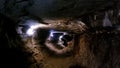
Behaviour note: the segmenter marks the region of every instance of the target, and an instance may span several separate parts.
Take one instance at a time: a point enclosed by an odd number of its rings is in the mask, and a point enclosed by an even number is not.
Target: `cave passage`
[[[102,1],[90,0],[91,1],[85,0],[57,0],[59,1],[53,0],[50,1],[46,0],[45,1],[39,0],[9,0],[11,1],[4,0],[0,0],[0,64],[1,68],[55,68],[120,68],[120,35],[120,2],[119,0],[111,1],[113,0],[106,0]]]

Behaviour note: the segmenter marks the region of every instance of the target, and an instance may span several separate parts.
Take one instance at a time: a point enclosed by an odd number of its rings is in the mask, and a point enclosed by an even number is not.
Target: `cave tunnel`
[[[0,68],[120,68],[120,15],[120,1],[118,0],[0,0]]]

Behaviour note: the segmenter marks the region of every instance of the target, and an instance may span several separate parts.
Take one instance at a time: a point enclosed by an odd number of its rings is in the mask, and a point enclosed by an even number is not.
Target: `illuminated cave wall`
[[[119,51],[120,49],[120,45],[119,40],[120,42],[120,38],[119,15],[117,18],[116,14],[118,11],[111,9],[108,11],[107,11],[108,7],[107,9],[101,9],[100,11],[96,11],[95,13],[92,12],[93,14],[86,13],[85,15],[74,17],[69,21],[69,19],[65,17],[63,19],[62,17],[62,22],[59,22],[59,18],[56,17],[52,18],[53,22],[57,22],[61,24],[61,23],[65,25],[70,23],[71,25],[70,21],[75,22],[75,20],[81,20],[86,24],[87,28],[85,31],[85,32],[79,34],[75,34],[74,39],[74,43],[73,50],[68,53],[62,54],[63,55],[56,54],[47,47],[44,45],[45,41],[48,36],[49,32],[48,31],[50,30],[42,29],[38,29],[34,36],[25,38],[20,36],[18,32],[17,34],[16,27],[17,27],[19,22],[20,22],[18,18],[19,16],[21,17],[25,15],[29,16],[36,19],[41,19],[42,23],[45,24],[50,22],[50,20],[44,21],[45,20],[44,18],[40,18],[35,14],[29,14],[28,11],[23,10],[21,11],[26,13],[24,14],[25,13],[18,15],[13,12],[10,12],[14,14],[12,16],[6,13],[5,15],[2,10],[3,15],[2,13],[0,16],[0,41],[1,39],[0,46],[0,51],[1,55],[0,57],[1,63],[0,65],[4,67],[5,68],[8,66],[12,68],[119,68],[120,66],[120,55]],[[103,26],[103,22],[105,15],[105,13],[106,11],[109,15],[109,19],[113,26],[111,27],[107,26]],[[8,2],[11,6],[7,5],[10,7],[13,7],[13,5],[11,4],[13,0],[10,3]],[[10,8],[7,10],[15,10]],[[37,4],[32,7],[35,7],[39,4]],[[114,11],[113,14],[110,12]],[[61,3],[66,3],[66,1]],[[72,5],[71,2],[70,5]],[[39,11],[37,10],[36,10],[37,12]]]

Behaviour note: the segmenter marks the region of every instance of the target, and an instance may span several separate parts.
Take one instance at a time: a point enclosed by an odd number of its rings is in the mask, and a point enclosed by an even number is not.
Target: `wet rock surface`
[[[79,16],[83,13],[77,14],[81,11],[85,12],[85,13],[89,10],[94,9],[97,6],[94,5],[103,4],[103,1],[99,2],[95,0],[96,4],[94,2],[90,2],[90,4],[88,4],[84,1],[82,1],[86,3],[83,5],[76,2],[76,0],[74,1],[70,1],[68,2],[67,0],[63,1],[64,0],[56,2],[53,0],[50,2],[47,0],[44,1],[40,0],[41,1],[36,0],[34,3],[32,0],[12,0],[7,2],[7,0],[0,0],[0,12],[4,15],[0,14],[0,55],[1,68],[3,65],[3,68],[8,68],[8,66],[11,68],[119,68],[120,66],[120,52],[119,54],[120,48],[120,39],[119,20],[119,16],[117,16],[117,11],[113,9],[108,9],[113,6],[113,2],[110,7],[103,9],[99,11],[97,8],[93,14],[86,14],[82,16]],[[56,50],[52,51],[49,47],[47,47],[45,43],[47,38],[48,38],[49,32],[45,29],[40,30],[35,36],[26,36],[21,37],[19,33],[17,33],[16,28],[18,24],[18,18],[26,15],[29,16],[37,18],[37,20],[41,19],[40,23],[49,25],[50,23],[54,24],[51,29],[54,28],[56,29],[59,28],[59,30],[64,30],[68,32],[70,31],[72,34],[71,30],[74,34],[73,40],[68,44],[68,46],[63,48],[63,50],[59,50],[54,48]],[[40,17],[47,13],[47,11],[51,14],[52,10],[54,15],[54,10],[56,10],[55,16],[50,15],[50,16],[55,18],[51,19],[48,14],[48,15],[44,17],[48,17],[49,19],[41,18]],[[82,25],[84,24],[77,25],[76,22],[78,22],[76,18],[79,18],[73,16],[77,16],[81,17],[79,19],[84,22],[85,26],[87,26],[87,28]],[[40,7],[44,7],[43,9],[39,8],[36,7],[39,6],[39,3],[43,3],[41,4],[42,6]],[[50,8],[54,7],[50,10],[45,7],[47,3]],[[105,21],[105,13],[108,13],[107,21]],[[63,18],[62,19],[62,20],[57,21],[61,15],[65,17]],[[104,3],[104,7],[108,6],[108,4],[107,0]],[[70,16],[74,18],[72,20],[65,16]],[[83,10],[83,6],[85,7],[85,4],[87,9]],[[55,51],[61,52],[61,54],[57,54]],[[94,6],[93,8],[89,7],[87,7],[91,5]],[[54,6],[49,6],[54,3],[55,2]],[[46,11],[46,12],[41,11],[41,13],[38,12],[42,10]],[[103,23],[103,19],[105,24],[105,26],[104,27]],[[60,14],[57,18],[56,14]],[[72,25],[74,27],[72,30]],[[56,5],[58,6],[56,8],[55,4]],[[80,28],[76,28],[76,26],[78,27]],[[70,11],[67,13],[65,12]],[[111,3],[111,2],[112,1],[108,2]],[[78,8],[82,7],[81,8],[81,9]],[[72,10],[74,9],[75,11]],[[65,13],[66,15],[64,16]],[[67,27],[70,26],[69,28]],[[55,45],[54,43],[53,46]]]

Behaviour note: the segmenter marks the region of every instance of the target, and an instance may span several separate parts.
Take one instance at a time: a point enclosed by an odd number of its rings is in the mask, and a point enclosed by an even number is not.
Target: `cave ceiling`
[[[12,17],[16,18],[21,16],[28,15],[39,17],[39,18],[44,17],[49,17],[47,18],[53,17],[57,18],[58,17],[77,17],[88,13],[95,12],[98,10],[102,10],[112,6],[114,5],[114,3],[118,0],[114,1],[116,0],[112,1],[114,0],[0,0],[0,13],[1,13],[10,17]]]

